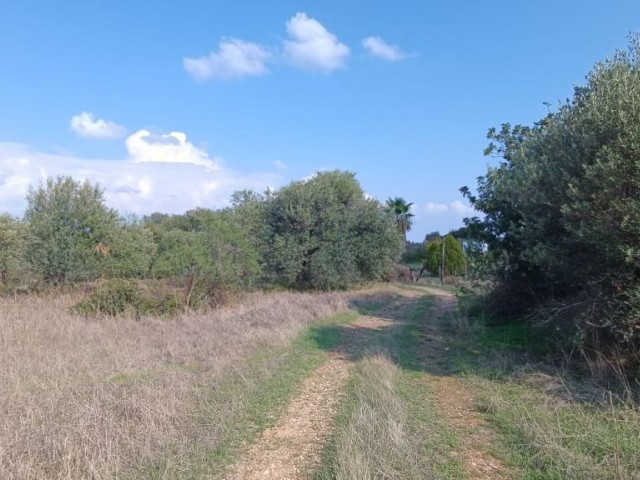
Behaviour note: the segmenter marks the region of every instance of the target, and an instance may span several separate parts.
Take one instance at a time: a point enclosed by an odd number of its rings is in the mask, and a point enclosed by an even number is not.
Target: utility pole
[[[440,275],[441,285],[444,285],[444,281],[445,261],[445,241],[446,237],[444,237],[442,243],[442,257],[441,262]]]

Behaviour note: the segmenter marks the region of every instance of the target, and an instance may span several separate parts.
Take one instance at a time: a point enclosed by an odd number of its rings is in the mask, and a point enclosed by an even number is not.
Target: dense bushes
[[[506,313],[529,313],[561,329],[570,328],[578,346],[603,344],[623,349],[640,346],[640,164],[640,48],[637,37],[632,40],[630,52],[619,52],[612,58],[596,65],[587,78],[586,86],[576,88],[572,99],[531,127],[505,125],[499,130],[492,129],[488,136],[494,141],[486,151],[502,157],[501,163],[479,179],[477,196],[464,187],[463,191],[475,208],[487,215],[483,218],[468,221],[469,230],[488,244],[496,266],[497,287],[493,294],[494,305]]]
[[[78,313],[89,315],[107,315],[114,316],[119,314],[128,313],[138,318],[143,315],[152,315],[156,316],[176,314],[186,306],[177,290],[170,291],[167,284],[143,284],[138,281],[130,279],[111,279],[101,281],[92,287],[91,292],[73,308]]]
[[[237,192],[232,199],[232,207],[222,210],[195,209],[182,215],[153,214],[143,219],[124,218],[105,205],[103,191],[95,184],[77,182],[69,177],[59,177],[29,190],[24,220],[0,215],[0,293],[40,283],[59,286],[96,281],[89,296],[78,305],[78,312],[113,314],[131,311],[138,315],[148,312],[168,312],[177,309],[221,304],[240,291],[277,284],[300,289],[342,289],[366,281],[388,278],[402,251],[402,236],[396,227],[395,220],[377,201],[367,198],[352,173],[336,171],[319,173],[309,180],[297,182],[263,195],[248,191]],[[168,285],[173,286],[170,296],[142,290],[154,281],[159,293]]]

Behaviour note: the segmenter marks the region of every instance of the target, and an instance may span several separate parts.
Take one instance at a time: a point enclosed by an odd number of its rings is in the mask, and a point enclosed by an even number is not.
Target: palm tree
[[[407,203],[402,197],[388,198],[385,204],[387,210],[391,212],[395,215],[397,225],[404,238],[406,245],[406,233],[411,229],[412,223],[412,218],[414,215],[410,213],[410,209],[413,203]]]

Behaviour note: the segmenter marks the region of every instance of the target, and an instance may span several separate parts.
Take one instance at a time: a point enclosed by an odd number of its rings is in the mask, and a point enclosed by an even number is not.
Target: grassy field
[[[306,330],[310,324],[348,310],[345,296],[338,294],[305,294],[283,293],[270,295],[254,294],[235,307],[201,314],[186,314],[174,319],[143,318],[138,321],[128,317],[87,319],[71,313],[70,308],[77,299],[71,296],[0,298],[0,479],[199,478],[204,469],[227,456],[237,442],[254,430],[264,428],[298,383],[325,355]],[[344,321],[341,316],[329,321]]]
[[[404,284],[341,294],[254,293],[232,307],[173,318],[87,318],[71,313],[74,295],[1,298],[0,302],[0,479],[175,479],[224,478],[252,446],[269,440],[268,430],[281,423],[291,402],[322,367],[336,361],[347,371],[335,414],[322,419],[329,433],[318,451],[319,464],[297,478],[352,479],[640,479],[640,412],[631,394],[635,386],[604,382],[609,377],[580,374],[551,354],[550,344],[524,324],[501,324],[486,318],[467,296],[459,302],[451,292]],[[256,464],[256,478],[266,478]],[[296,449],[284,441],[280,448]]]

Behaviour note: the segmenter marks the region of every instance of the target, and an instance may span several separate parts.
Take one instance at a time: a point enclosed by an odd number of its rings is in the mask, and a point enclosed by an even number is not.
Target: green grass
[[[487,319],[481,309],[469,307],[467,298],[462,304],[462,310],[473,313],[467,325],[454,317],[451,321],[450,355],[447,360],[452,368],[462,373],[467,384],[475,392],[478,407],[498,432],[500,440],[498,455],[506,459],[510,467],[518,473],[518,478],[530,480],[554,479],[640,479],[640,410],[637,404],[621,401],[608,391],[567,370],[558,369],[549,353],[553,351],[551,342],[537,330],[523,322],[497,322]]]
[[[535,388],[509,381],[501,382],[473,379],[473,383],[479,393],[479,406],[501,434],[504,451],[511,464],[520,470],[522,479],[640,479],[640,413],[635,405],[612,402],[583,403],[559,400],[556,396],[545,393]]]

